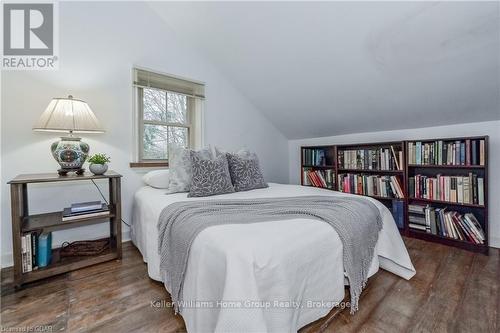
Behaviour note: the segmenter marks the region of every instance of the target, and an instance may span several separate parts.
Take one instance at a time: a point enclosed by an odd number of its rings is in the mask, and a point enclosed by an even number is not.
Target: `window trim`
[[[137,85],[134,80],[136,70],[143,70],[167,76],[171,78],[177,78],[181,80],[188,81],[205,86],[204,82],[183,78],[140,67],[134,67],[132,70],[132,104],[134,108],[133,117],[133,149],[132,162],[128,163],[131,168],[148,168],[146,167],[160,168],[169,166],[168,159],[143,159],[144,148],[143,145],[144,125],[148,124],[188,128],[187,138],[189,147],[194,148],[198,148],[203,145],[204,139],[204,100],[207,98],[159,88],[149,86]],[[167,93],[172,93],[186,96],[187,110],[187,123],[175,123],[144,120],[143,89],[155,89]]]
[[[167,162],[130,162],[129,165],[132,168],[158,168],[169,167],[169,163]]]

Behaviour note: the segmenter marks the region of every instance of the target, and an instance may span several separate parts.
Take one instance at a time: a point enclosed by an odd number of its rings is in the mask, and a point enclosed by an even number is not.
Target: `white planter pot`
[[[105,173],[108,169],[108,165],[106,164],[89,164],[89,168],[92,173],[96,175],[101,175]]]

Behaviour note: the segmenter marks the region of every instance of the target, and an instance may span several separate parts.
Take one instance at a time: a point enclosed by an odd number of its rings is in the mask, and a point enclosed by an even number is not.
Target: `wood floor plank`
[[[465,278],[465,283],[459,303],[453,315],[453,319],[452,332],[470,332],[477,329],[481,332],[500,332],[500,327],[498,326],[499,306],[498,299],[490,295],[499,295],[499,289],[498,278],[500,275],[500,257],[498,251],[492,251],[490,257],[482,256],[474,256],[472,264]],[[465,317],[469,317],[468,321],[460,320]]]
[[[400,332],[406,330],[409,325],[410,321],[426,291],[432,284],[437,270],[442,260],[444,253],[436,250],[437,245],[429,243],[425,244],[425,248],[418,244],[413,248],[417,255],[412,255],[412,261],[416,267],[426,267],[426,269],[417,269],[417,274],[409,281],[407,281],[387,272],[381,272],[377,274],[387,274],[394,279],[394,283],[390,287],[385,290],[378,291],[377,302],[370,306],[370,302],[365,302],[366,293],[363,293],[361,301],[361,307],[368,307],[363,312],[361,308],[359,312],[352,316],[346,311],[342,312],[340,317],[346,319],[343,321],[335,322],[327,332],[352,332],[378,330],[381,329],[387,332]],[[424,255],[424,251],[431,252],[429,251],[440,252],[432,256]],[[372,285],[377,289],[381,283],[374,280]],[[350,323],[347,325],[341,325],[344,323]]]
[[[459,303],[474,254],[453,248],[448,251],[446,256],[440,266],[432,285],[428,290],[425,297],[419,305],[419,311],[416,311],[411,325],[412,329],[418,332],[452,332],[453,314]]]
[[[174,333],[179,333],[186,332],[182,317],[178,315],[177,316],[172,313],[171,309],[157,308],[152,308],[149,304],[131,313],[123,314],[93,327],[87,332],[151,332]]]
[[[500,325],[500,250],[491,248],[490,257],[415,239],[404,239],[417,273],[409,282],[391,273],[381,270],[370,279],[361,297],[359,311],[351,316],[348,309],[333,309],[327,316],[301,329],[299,333],[333,332],[337,333],[358,332],[498,332]],[[141,255],[129,241],[123,245],[123,260],[104,263],[30,284],[19,290],[14,289],[11,269],[4,269],[1,273],[1,301],[0,322],[2,329],[50,325],[53,331],[82,332],[186,332],[182,317],[174,315],[171,308],[157,307],[151,304],[158,300],[171,300],[162,284],[150,279]],[[345,300],[349,301],[348,288]]]

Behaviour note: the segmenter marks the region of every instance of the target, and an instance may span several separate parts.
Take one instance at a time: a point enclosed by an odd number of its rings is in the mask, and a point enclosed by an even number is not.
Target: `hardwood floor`
[[[454,248],[413,239],[404,239],[418,274],[411,280],[407,281],[385,271],[380,271],[370,279],[360,301],[360,310],[352,317],[347,310],[332,310],[329,315],[301,329],[300,333],[326,332],[500,332],[500,298],[499,294],[500,276],[500,250],[491,249],[490,256],[475,254]],[[184,332],[184,324],[180,316],[175,316],[170,308],[152,306],[153,301],[170,300],[162,284],[149,279],[146,266],[139,253],[129,241],[123,245],[124,260],[105,263],[30,284],[18,291],[13,290],[12,269],[2,270],[1,285],[1,313],[0,324],[3,331],[9,328],[37,327],[41,329],[51,327],[52,331],[85,332]]]

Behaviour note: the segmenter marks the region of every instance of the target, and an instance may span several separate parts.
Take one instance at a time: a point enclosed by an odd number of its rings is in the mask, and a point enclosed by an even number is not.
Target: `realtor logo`
[[[57,7],[56,3],[3,3],[3,50],[2,69],[56,69],[57,59],[56,53],[57,29],[55,18],[56,18]]]
[[[3,20],[4,22],[4,55],[53,55],[53,33],[54,29],[53,20],[53,4],[4,4]]]

